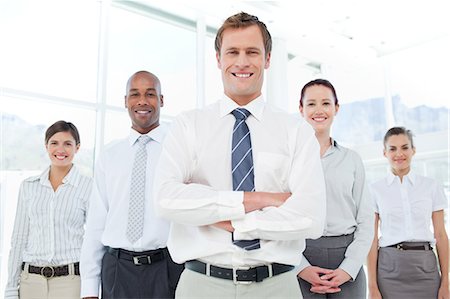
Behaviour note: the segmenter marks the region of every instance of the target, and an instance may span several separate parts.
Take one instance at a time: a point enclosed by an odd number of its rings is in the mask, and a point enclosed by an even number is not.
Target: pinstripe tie
[[[141,135],[137,142],[138,148],[136,152],[131,176],[130,195],[127,230],[126,233],[128,239],[132,244],[142,237],[144,222],[145,194],[146,172],[147,157],[146,144],[152,139],[146,135]]]
[[[255,191],[253,162],[252,153],[252,148],[249,128],[246,123],[246,118],[251,114],[248,110],[241,108],[237,108],[231,112],[236,119],[233,130],[232,143],[232,167],[233,189],[235,191]],[[245,249],[246,250],[252,250],[260,248],[259,239],[249,240],[233,240],[233,244]]]

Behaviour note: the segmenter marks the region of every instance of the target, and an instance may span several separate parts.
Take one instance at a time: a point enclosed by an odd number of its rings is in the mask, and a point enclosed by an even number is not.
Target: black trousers
[[[102,271],[101,275],[102,285],[102,299],[122,299],[175,298],[175,290],[181,273],[184,269],[184,265],[180,265],[173,262],[167,249],[165,247],[164,252],[165,259],[148,265],[136,265],[131,261],[117,257],[116,255],[106,252],[102,261]]]

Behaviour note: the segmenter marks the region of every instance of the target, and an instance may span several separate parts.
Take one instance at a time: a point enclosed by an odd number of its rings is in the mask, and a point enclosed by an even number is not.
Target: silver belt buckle
[[[54,277],[55,273],[55,269],[51,266],[44,266],[46,267],[42,267],[40,273],[43,276],[47,278],[51,278]],[[49,273],[45,270],[50,269],[51,271],[51,273]]]
[[[147,255],[143,255],[139,256],[133,256],[133,263],[136,265],[142,265],[144,264],[140,262],[141,257],[142,258],[146,258],[148,262],[148,264],[152,264],[151,257]]]
[[[268,264],[270,265],[267,265],[268,269],[268,276],[269,274],[268,278],[274,277],[273,276],[273,268],[272,264]]]
[[[234,268],[233,266],[232,270],[233,276],[233,280],[234,284],[239,285],[237,284],[247,285],[252,283],[254,281],[239,281],[238,279],[237,270],[248,270],[251,268],[249,267],[242,267]]]

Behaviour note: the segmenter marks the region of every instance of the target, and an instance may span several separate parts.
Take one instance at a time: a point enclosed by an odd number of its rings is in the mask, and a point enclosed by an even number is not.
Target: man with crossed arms
[[[316,238],[322,235],[325,217],[325,188],[317,140],[311,127],[305,122],[276,109],[265,103],[261,92],[265,70],[270,66],[271,37],[265,25],[254,16],[242,12],[228,18],[218,31],[215,46],[218,66],[221,70],[225,96],[221,100],[201,110],[190,111],[179,116],[175,121],[164,142],[155,180],[155,197],[157,212],[173,222],[168,242],[169,250],[176,263],[186,262],[186,268],[182,274],[176,292],[176,298],[302,298],[295,271],[291,271],[299,262],[306,238]]]

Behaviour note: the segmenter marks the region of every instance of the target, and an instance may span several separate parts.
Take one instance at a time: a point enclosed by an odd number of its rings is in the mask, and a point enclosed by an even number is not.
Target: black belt
[[[392,247],[396,248],[400,250],[433,250],[433,248],[430,244],[429,242],[418,243],[410,242],[401,242],[403,243],[399,243],[392,245],[386,247]]]
[[[46,266],[40,267],[38,266],[28,265],[28,273],[35,274],[39,274],[47,278],[63,276],[65,276],[69,275],[69,266],[71,265],[53,266]],[[77,263],[73,263],[74,269],[74,275],[80,275],[79,266],[79,262],[75,262]],[[25,263],[23,263],[22,266],[22,270],[26,269],[25,268]]]
[[[267,278],[287,272],[294,269],[294,266],[282,264],[274,263],[269,265],[253,267],[253,268],[248,267],[246,268],[224,268],[204,263],[200,261],[196,260],[192,260],[185,263],[186,268],[199,273],[218,278],[232,280],[236,284],[248,284],[252,282],[260,282]]]
[[[120,259],[131,261],[136,265],[149,265],[161,261],[165,259],[165,253],[166,249],[158,249],[149,251],[137,252],[130,251],[122,249],[118,249],[109,247],[107,247],[107,252],[115,256]]]

